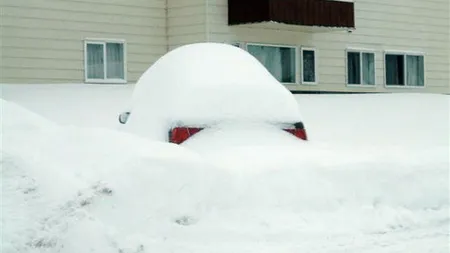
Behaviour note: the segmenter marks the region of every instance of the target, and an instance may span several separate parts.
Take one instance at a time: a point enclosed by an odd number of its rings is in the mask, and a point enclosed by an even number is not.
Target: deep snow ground
[[[116,130],[117,113],[126,105],[131,89],[125,86],[2,86],[2,98],[10,102],[2,102],[2,252],[273,252],[449,252],[449,96],[414,94],[382,95],[296,95],[311,139],[304,148],[243,146],[238,148],[205,148],[194,140],[182,147],[145,140]],[[44,117],[32,114],[15,103]]]

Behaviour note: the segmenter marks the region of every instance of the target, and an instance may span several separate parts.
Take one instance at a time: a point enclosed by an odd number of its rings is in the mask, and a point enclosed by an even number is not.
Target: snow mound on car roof
[[[269,73],[261,63],[247,52],[241,49],[230,45],[218,43],[197,43],[180,47],[164,55],[145,72],[137,82],[132,100],[132,114],[128,122],[128,127],[132,128],[134,133],[143,134],[158,139],[166,138],[167,128],[179,121],[188,124],[207,124],[218,121],[287,122],[295,122],[300,120],[301,116],[296,101],[290,92]]]

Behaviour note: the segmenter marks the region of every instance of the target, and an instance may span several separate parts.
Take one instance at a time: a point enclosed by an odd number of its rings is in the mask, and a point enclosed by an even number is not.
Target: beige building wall
[[[449,63],[450,53],[450,37],[449,0],[395,0],[355,0],[355,9],[356,30],[350,33],[345,30],[328,29],[316,29],[278,24],[231,26],[227,26],[227,0],[207,0],[209,8],[207,17],[209,21],[207,29],[209,40],[217,42],[237,42],[264,43],[316,48],[318,64],[318,85],[305,85],[299,84],[287,86],[292,90],[355,91],[373,92],[396,91],[450,93]],[[385,50],[420,52],[425,54],[425,87],[421,88],[406,87],[398,88],[386,88],[384,78],[384,54]],[[351,87],[346,85],[346,49],[354,48],[374,50],[376,54],[376,85],[372,87]]]
[[[166,21],[166,0],[2,0],[0,3],[1,19],[0,23],[1,39],[0,83],[77,83],[84,82],[84,42],[85,38],[106,39],[124,39],[126,44],[127,72],[128,82],[133,82],[158,58],[167,51]]]
[[[167,31],[168,39],[168,51],[182,45],[198,42],[204,42],[206,39],[206,14],[207,7],[204,0],[167,0],[167,15],[168,33]]]
[[[344,29],[324,29],[277,24],[263,24],[236,26],[228,26],[228,0],[0,0],[1,21],[0,26],[0,83],[79,83],[84,81],[84,40],[88,38],[99,39],[121,39],[126,41],[127,82],[134,83],[148,67],[166,52],[184,44],[206,41],[231,43],[236,42],[286,45],[299,47],[312,47],[316,49],[317,58],[318,85],[297,84],[287,86],[293,90],[356,91],[376,91],[441,92],[450,93],[449,79],[450,61],[450,13],[448,0],[355,0],[356,30],[351,33]],[[425,56],[425,88],[386,88],[384,84],[384,50],[422,52]],[[376,54],[376,85],[372,87],[351,87],[346,85],[346,49],[359,48],[373,50]],[[299,70],[296,79],[301,79]]]

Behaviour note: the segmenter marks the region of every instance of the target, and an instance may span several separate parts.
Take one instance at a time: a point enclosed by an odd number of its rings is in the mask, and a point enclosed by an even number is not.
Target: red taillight
[[[307,136],[306,131],[304,128],[297,128],[293,129],[283,129],[286,131],[303,140],[307,140]]]
[[[173,128],[169,134],[169,142],[177,144],[180,144],[188,139],[188,138],[202,130],[202,128],[198,128],[180,127],[175,127],[177,128]]]

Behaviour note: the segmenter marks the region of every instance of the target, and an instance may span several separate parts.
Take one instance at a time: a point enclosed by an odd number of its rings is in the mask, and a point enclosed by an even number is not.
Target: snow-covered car
[[[278,81],[271,74],[260,62],[246,51],[234,46],[220,43],[197,43],[183,46],[169,52],[153,64],[140,78],[135,86],[131,100],[130,107],[119,115],[119,122],[125,125],[128,131],[156,140],[165,141],[180,144],[206,128],[216,128],[223,124],[235,124],[270,125],[274,129],[288,133],[302,140],[307,140],[307,135],[297,103],[292,94]]]

